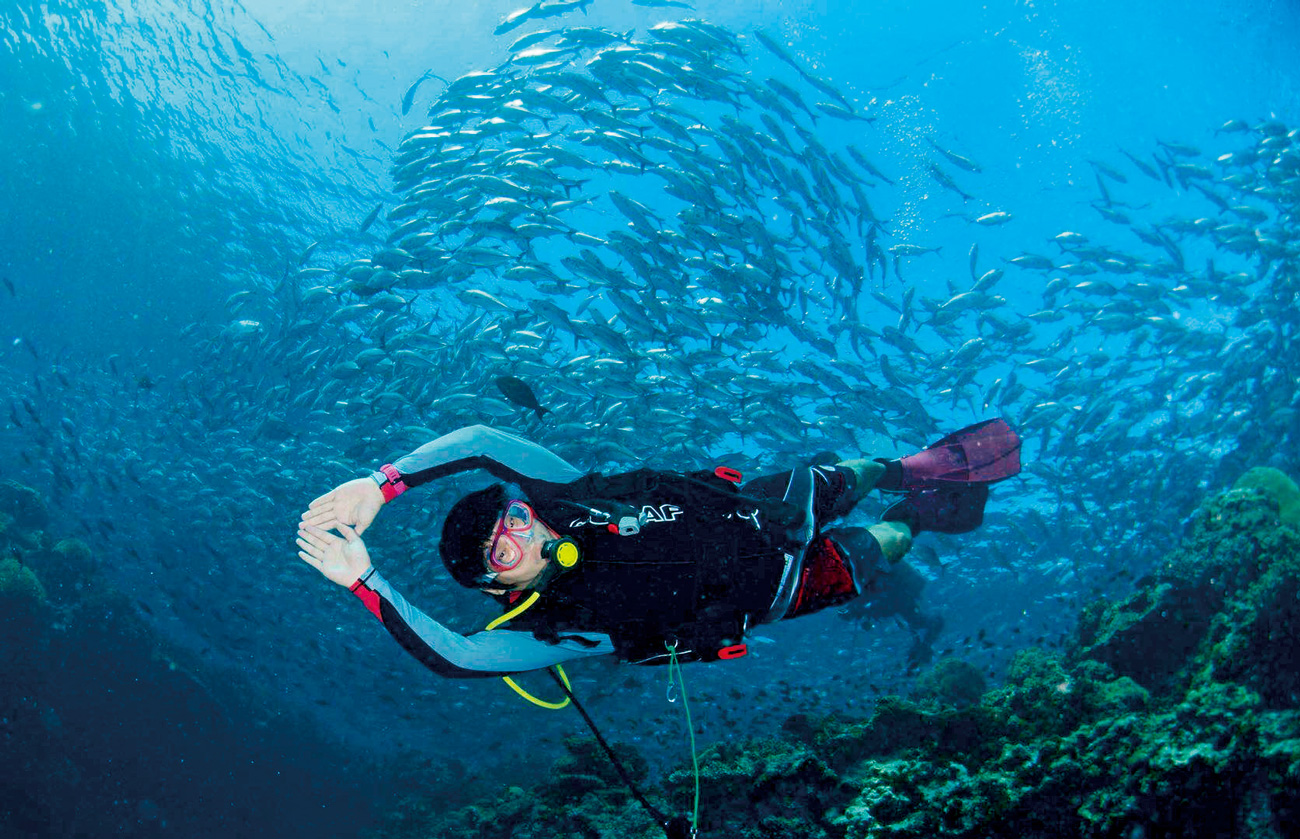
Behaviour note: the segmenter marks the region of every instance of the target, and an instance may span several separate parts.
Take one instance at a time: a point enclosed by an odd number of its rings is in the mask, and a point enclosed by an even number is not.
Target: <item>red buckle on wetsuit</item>
[[[735,469],[727,466],[717,466],[714,471],[716,476],[733,483],[739,484],[742,480],[742,473]]]
[[[721,660],[728,660],[742,657],[747,654],[747,645],[743,643],[722,648],[717,651],[717,657]]]

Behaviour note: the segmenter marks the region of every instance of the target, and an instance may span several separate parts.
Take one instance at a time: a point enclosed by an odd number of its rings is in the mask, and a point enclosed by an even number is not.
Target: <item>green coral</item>
[[[1078,635],[1080,655],[1104,662],[1124,674],[1152,687],[1161,688],[1178,678],[1189,657],[1199,645],[1222,599],[1222,590],[1204,586],[1190,586],[1168,582],[1162,582],[1136,591],[1123,601],[1108,607],[1088,609],[1081,617]],[[1162,651],[1157,657],[1148,654],[1153,648]]]
[[[1162,581],[1178,583],[1181,587],[1201,590],[1227,596],[1251,584],[1278,556],[1294,550],[1296,531],[1280,527],[1274,500],[1258,490],[1231,490],[1208,501],[1191,517],[1189,534],[1180,546],[1165,557],[1156,571],[1156,577]]]
[[[829,823],[842,830],[846,839],[902,839],[908,837],[978,835],[1013,809],[1023,794],[1014,771],[1002,771],[995,767],[974,772],[960,761],[919,761],[895,760],[873,764],[858,795],[839,816],[832,816]]]
[[[90,567],[93,563],[91,550],[84,541],[74,538],[69,538],[58,541],[53,550],[68,563],[80,567]]]
[[[49,523],[49,512],[44,500],[36,490],[12,480],[0,481],[0,510],[12,517],[13,523],[17,528],[25,530],[43,530]]]
[[[49,626],[46,591],[40,580],[32,570],[13,559],[1,559],[0,564],[0,675],[0,679],[13,678],[13,674],[27,672],[42,655]]]
[[[1232,489],[1237,490],[1259,490],[1277,504],[1279,516],[1282,523],[1300,531],[1300,488],[1295,481],[1279,470],[1271,467],[1254,467],[1237,480]]]
[[[936,701],[942,705],[964,707],[978,703],[986,690],[986,682],[979,669],[965,661],[953,658],[946,658],[941,660],[920,678],[917,685],[916,693],[919,697]]]
[[[62,539],[51,548],[44,547],[30,552],[25,559],[40,573],[52,598],[60,604],[70,604],[86,590],[97,569],[90,548],[79,538]]]
[[[393,809],[374,837],[439,837],[443,839],[650,839],[662,839],[662,831],[621,783],[617,771],[593,738],[574,737],[564,740],[565,753],[552,766],[544,783],[529,791],[517,786],[503,787],[500,794],[467,806],[449,809],[443,803],[418,796],[408,796]],[[627,745],[614,745],[631,776],[642,782],[649,771],[644,759]]]
[[[988,693],[983,700],[984,705],[995,712],[996,717],[1020,738],[1072,730],[1090,710],[1090,698],[1096,691],[1088,681],[1071,672],[1059,657],[1038,648],[1030,648],[1017,653],[1010,664],[1005,685]]]
[[[566,752],[551,768],[550,775],[557,782],[552,786],[556,790],[562,790],[559,797],[568,798],[592,791],[604,792],[610,790],[620,794],[624,791],[616,768],[596,741],[592,738],[570,737],[563,742]],[[615,743],[613,747],[623,763],[625,770],[635,783],[643,783],[648,776],[650,767],[643,757],[625,745]]]
[[[819,837],[826,836],[821,827],[810,823],[801,815],[810,811],[820,812],[843,795],[839,778],[814,748],[807,744],[771,738],[748,741],[742,746],[724,742],[706,749],[701,756],[700,776],[701,808],[701,829],[727,831],[731,821],[726,814],[738,805],[747,813],[754,836]],[[665,783],[668,799],[675,802],[692,801],[694,792],[694,778],[691,769],[684,767],[669,775]]]
[[[17,602],[43,604],[48,600],[45,590],[40,580],[32,570],[12,559],[2,559],[0,563],[0,597]]]
[[[1278,553],[1259,578],[1232,599],[1227,608],[1215,617],[1199,681],[1234,680],[1257,690],[1272,708],[1294,707],[1300,692],[1300,606],[1300,537],[1289,536],[1290,549]]]

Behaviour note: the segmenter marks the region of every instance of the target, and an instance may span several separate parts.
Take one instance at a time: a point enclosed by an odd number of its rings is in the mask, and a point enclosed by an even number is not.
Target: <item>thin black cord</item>
[[[676,817],[671,819],[648,802],[633,782],[622,763],[617,757],[577,698],[552,667],[547,670],[580,714],[615,767],[624,782],[636,799],[665,831],[669,839],[683,839],[689,835],[689,822],[683,817]]]

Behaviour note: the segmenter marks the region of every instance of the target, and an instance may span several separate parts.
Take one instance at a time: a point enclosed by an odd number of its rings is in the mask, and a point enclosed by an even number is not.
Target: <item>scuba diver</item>
[[[449,677],[509,676],[579,658],[612,654],[630,663],[730,659],[746,654],[745,634],[756,625],[807,615],[861,597],[888,600],[891,576],[906,582],[893,588],[891,612],[932,637],[938,626],[915,607],[923,581],[902,559],[921,530],[966,533],[981,524],[990,484],[1016,475],[1020,468],[1020,439],[1006,421],[995,418],[956,432],[918,453],[897,459],[854,459],[800,468],[740,483],[741,475],[728,467],[685,473],[644,469],[616,475],[585,474],[538,444],[486,426],[472,426],[446,434],[366,477],[347,482],[311,502],[298,527],[299,558],[357,596],[405,650],[436,673]],[[505,630],[457,634],[415,608],[375,570],[361,536],[382,507],[412,487],[472,469],[484,469],[500,481],[457,500],[445,518],[438,550],[453,579],[498,599],[505,613],[487,628],[507,622]],[[831,526],[874,488],[902,496],[870,527]]]

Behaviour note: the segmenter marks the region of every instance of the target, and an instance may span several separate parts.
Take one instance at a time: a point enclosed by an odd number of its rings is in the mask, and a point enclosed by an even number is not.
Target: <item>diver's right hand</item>
[[[367,548],[353,529],[341,525],[336,528],[341,535],[336,535],[302,522],[299,527],[297,542],[300,549],[299,556],[303,561],[315,568],[328,579],[344,587],[350,587],[372,567]]]
[[[326,531],[340,524],[353,527],[359,536],[370,526],[384,502],[383,492],[371,477],[363,477],[344,483],[327,493],[313,500],[301,517],[303,523]]]

